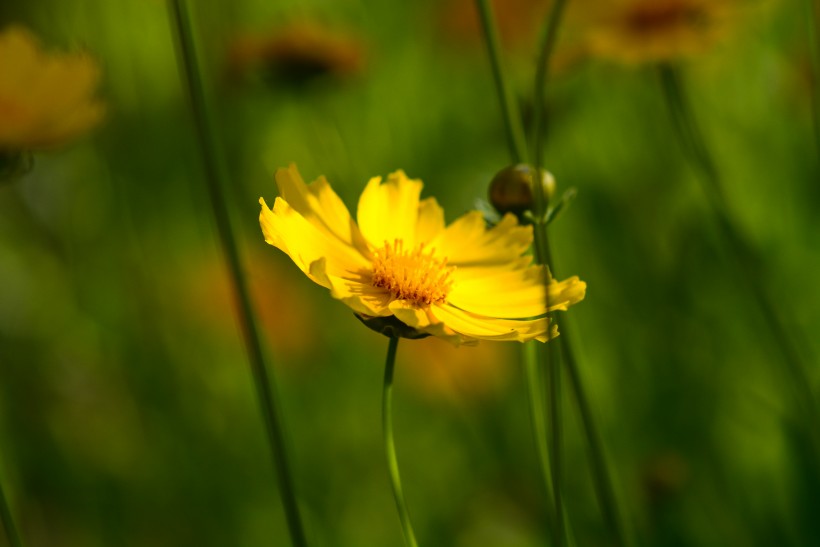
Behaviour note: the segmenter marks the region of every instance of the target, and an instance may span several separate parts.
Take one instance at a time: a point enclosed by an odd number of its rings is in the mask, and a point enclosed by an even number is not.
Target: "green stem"
[[[599,504],[605,521],[612,534],[615,545],[622,547],[628,544],[626,539],[625,528],[618,505],[613,486],[604,446],[586,392],[570,340],[570,336],[566,321],[559,321],[559,327],[562,334],[559,338],[570,383],[578,408],[590,453],[594,487]]]
[[[564,515],[565,511],[563,499],[563,450],[562,391],[560,347],[553,343],[546,348],[546,352],[549,356],[546,362],[549,368],[550,378],[549,382],[550,392],[550,412],[552,432],[551,442],[552,462],[551,468],[556,519],[556,526],[553,532],[555,545],[567,545],[566,528]],[[551,315],[551,321],[556,319]]]
[[[552,468],[549,455],[546,419],[547,412],[545,408],[544,396],[540,387],[543,383],[539,368],[538,353],[539,347],[536,342],[529,342],[523,345],[522,354],[528,397],[530,416],[534,442],[540,470],[545,497],[549,501],[547,514],[549,530],[553,533],[559,528],[555,511],[553,506],[554,500],[552,477]]]
[[[536,68],[533,115],[532,141],[535,172],[537,173],[542,164],[542,155],[543,151],[542,138],[546,136],[546,126],[544,113],[546,104],[546,86],[550,59],[556,43],[560,24],[567,1],[563,0],[556,0],[553,4],[546,21],[544,34],[542,40]],[[535,199],[535,211],[537,218],[541,218],[545,211],[547,203],[541,185],[536,184]]]
[[[590,451],[593,483],[603,516],[617,546],[626,546],[624,529],[615,495],[603,445],[586,395],[565,323],[560,322],[560,347],[550,343],[552,353],[551,388],[553,431],[553,481],[555,485],[555,503],[559,515],[565,513],[562,506],[560,482],[562,462],[560,445],[561,439],[561,355],[569,374],[571,387],[578,405],[584,431]],[[550,59],[555,46],[561,19],[567,4],[567,0],[556,0],[548,14],[537,65],[534,90],[533,137],[534,177],[540,176],[543,149],[542,138],[546,133],[546,121],[543,114],[546,103],[546,86]],[[534,205],[536,254],[539,262],[547,266],[552,276],[556,276],[552,259],[547,226],[543,221],[548,204],[548,199],[541,184],[534,184]],[[569,539],[563,529],[559,534],[563,545]],[[546,304],[548,310],[550,306],[547,289]],[[557,314],[552,314],[552,320],[558,322]]]
[[[233,232],[223,189],[227,178],[220,162],[214,128],[208,112],[201,73],[197,62],[195,44],[189,14],[185,0],[172,0],[169,4],[178,42],[179,60],[184,70],[184,82],[191,106],[208,191],[221,246],[231,277],[235,299],[237,303],[240,325],[257,392],[261,411],[279,483],[281,496],[292,543],[298,547],[305,547],[307,543],[299,512],[285,447],[285,436],[274,394],[273,376],[268,373],[261,341],[255,319],[247,286],[243,276],[239,251]]]
[[[543,185],[539,183],[542,158],[541,136],[546,132],[546,124],[542,122],[546,98],[545,93],[549,61],[556,42],[558,31],[566,0],[556,0],[548,14],[536,69],[534,97],[533,128],[533,156],[534,160],[533,181],[534,211],[536,233],[535,240],[536,260],[551,269],[550,249],[546,224],[543,222],[548,204],[548,198],[545,194]],[[560,348],[554,343],[549,345],[545,353],[545,365],[549,373],[551,433],[551,448],[552,458],[550,467],[553,489],[553,501],[556,518],[553,530],[553,544],[558,545],[567,545],[563,495],[563,451],[562,390]],[[545,292],[545,309],[550,310],[549,285],[551,280],[547,278],[544,282]],[[554,314],[548,313],[550,325],[555,319]]]
[[[23,543],[15,525],[15,523],[3,489],[2,483],[0,483],[0,518],[10,547],[23,547]]]
[[[662,66],[660,70],[661,82],[665,98],[672,115],[679,139],[693,166],[701,171],[700,181],[708,198],[719,229],[727,248],[733,255],[741,277],[745,280],[761,312],[773,340],[782,354],[791,381],[797,395],[800,410],[807,421],[807,429],[814,438],[815,446],[820,452],[820,433],[817,428],[820,415],[807,368],[782,319],[777,306],[767,290],[764,276],[756,253],[732,218],[719,175],[704,138],[694,116],[679,73],[672,66]]]
[[[498,36],[493,14],[488,0],[475,0],[478,10],[491,63],[493,77],[503,116],[506,140],[512,156],[513,163],[527,162],[526,143],[520,113],[513,99],[503,72]]]
[[[413,531],[402,488],[394,441],[392,418],[392,408],[393,376],[397,349],[399,337],[390,337],[385,366],[382,413],[385,453],[393,492],[405,540],[407,547],[417,547],[416,539]]]

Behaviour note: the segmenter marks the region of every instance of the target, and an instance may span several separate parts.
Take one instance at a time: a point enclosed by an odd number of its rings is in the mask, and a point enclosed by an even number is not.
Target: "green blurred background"
[[[103,66],[107,121],[90,136],[62,151],[36,155],[33,171],[0,189],[0,475],[28,546],[230,546],[288,545],[287,530],[211,215],[165,2],[146,0],[38,0],[0,4],[0,29],[12,23],[28,26],[52,49],[88,49]],[[637,545],[810,545],[820,543],[820,464],[811,455],[780,354],[720,238],[705,198],[675,136],[653,67],[626,68],[576,55],[579,27],[569,25],[562,36],[551,81],[546,162],[561,190],[575,186],[579,196],[551,229],[560,278],[577,274],[588,283],[587,299],[568,313],[585,380],[607,447],[621,505]],[[352,210],[368,177],[400,169],[425,181],[424,195],[438,197],[451,221],[484,198],[491,176],[509,162],[489,68],[471,2],[283,1],[197,2],[193,10],[199,49],[230,180],[228,195],[278,386],[298,493],[313,546],[400,545],[402,540],[382,451],[380,400],[386,339],[364,328],[343,305],[306,279],[284,254],[264,243],[258,224],[258,198],[274,199],[273,170],[294,161],[309,181],[324,173]],[[803,2],[782,0],[749,10],[720,45],[683,65],[695,106],[726,186],[732,212],[764,260],[766,279],[816,378],[820,341],[820,171],[811,124],[808,38]],[[430,340],[400,343],[395,410],[397,445],[407,499],[421,545],[546,545],[545,512],[516,343],[456,349]],[[305,66],[273,56],[237,63],[236,41],[307,23],[345,36],[346,62]],[[589,476],[587,452],[574,404],[567,395],[566,498],[578,545],[606,545],[607,537]],[[543,7],[517,1],[502,8],[535,15],[500,17],[510,80],[526,115],[531,110],[535,47]]]

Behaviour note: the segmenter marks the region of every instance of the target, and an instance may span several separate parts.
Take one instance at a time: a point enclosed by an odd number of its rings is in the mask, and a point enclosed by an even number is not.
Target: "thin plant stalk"
[[[534,98],[532,138],[532,155],[536,172],[542,167],[543,151],[542,139],[546,133],[546,126],[544,113],[546,102],[546,88],[549,64],[557,40],[558,30],[568,0],[556,0],[548,13],[536,68]],[[535,203],[535,213],[542,216],[546,210],[547,200],[541,185],[536,184],[534,193]]]
[[[554,543],[559,544],[565,527],[561,512],[557,511],[555,500],[562,501],[561,492],[556,493],[554,475],[561,468],[552,463],[548,444],[546,428],[545,394],[542,388],[544,381],[538,366],[538,349],[529,343],[522,353],[522,359],[527,387],[532,431],[543,486],[546,497],[546,511],[549,528]],[[519,111],[504,77],[497,31],[493,12],[487,0],[475,0],[480,17],[497,93],[500,103],[509,153],[513,163],[526,163],[528,159],[523,127]],[[553,448],[560,447],[560,430],[553,429],[552,442]],[[544,368],[550,371],[553,367],[550,358],[552,352],[544,352]],[[550,416],[555,417],[556,413],[551,411]],[[540,236],[537,232],[535,236],[536,241]],[[536,242],[536,251],[541,245]]]
[[[552,478],[552,469],[549,450],[546,420],[547,412],[545,408],[544,395],[542,388],[543,381],[539,364],[539,347],[536,342],[528,342],[522,346],[522,360],[524,368],[533,438],[539,465],[545,497],[548,501],[547,522],[550,533],[554,534],[559,527],[553,505],[554,501]]]
[[[541,138],[547,129],[542,121],[545,99],[545,91],[549,60],[557,38],[557,33],[566,3],[566,0],[557,0],[553,4],[547,17],[542,45],[536,68],[532,140],[534,164],[533,179],[534,214],[535,218],[534,229],[538,232],[535,238],[536,256],[539,263],[552,270],[547,227],[543,221],[548,205],[548,199],[540,182],[541,155],[542,151]],[[546,362],[549,372],[549,390],[551,429],[551,470],[553,489],[553,501],[556,516],[556,525],[553,529],[553,542],[557,545],[567,545],[563,493],[563,444],[561,358],[559,347],[553,342],[546,350]],[[545,279],[545,306],[548,311],[551,306],[549,296],[549,279]],[[554,314],[548,313],[550,324],[557,319]]]
[[[491,64],[492,72],[497,94],[500,101],[507,143],[514,163],[526,162],[527,158],[525,136],[518,109],[503,73],[498,35],[494,17],[488,0],[475,0],[478,10]]]
[[[615,493],[605,449],[592,408],[589,402],[570,339],[569,329],[566,321],[559,321],[559,327],[562,334],[559,338],[570,385],[576,401],[590,452],[593,480],[597,498],[605,521],[612,535],[615,545],[622,547],[628,545],[626,530]]]
[[[241,264],[240,253],[233,231],[224,192],[227,177],[220,160],[214,127],[208,111],[202,78],[197,60],[195,45],[190,17],[185,0],[172,0],[169,4],[174,29],[178,43],[178,57],[184,71],[184,83],[191,107],[196,130],[197,143],[203,164],[206,184],[222,250],[229,271],[248,358],[250,364],[273,461],[291,540],[295,547],[305,547],[307,542],[299,511],[286,450],[285,435],[279,414],[272,374],[268,373],[263,348]]]
[[[561,456],[560,444],[561,378],[559,361],[562,356],[570,378],[570,385],[577,403],[585,435],[590,452],[593,483],[603,516],[617,546],[626,546],[625,530],[615,494],[604,448],[580,375],[566,324],[554,314],[553,319],[559,326],[563,336],[559,336],[561,355],[553,358],[551,386],[553,433],[554,438],[553,457],[555,498],[558,513],[562,513],[560,496]],[[548,129],[544,115],[549,64],[556,42],[561,20],[568,0],[556,0],[548,14],[537,63],[534,90],[533,132],[532,136],[534,165],[534,177],[539,177],[542,165],[543,151],[542,141]],[[533,186],[536,239],[536,251],[540,262],[548,267],[551,275],[556,275],[550,249],[547,225],[544,220],[549,198],[544,192],[544,187],[536,182]],[[549,299],[547,290],[547,305],[549,309]],[[567,541],[564,534],[561,541]]]
[[[10,547],[23,547],[23,543],[17,529],[6,498],[2,483],[0,481],[0,520],[2,520],[2,524],[5,531],[6,538]]]
[[[807,427],[814,440],[815,448],[820,451],[820,435],[817,428],[820,423],[820,414],[807,368],[782,319],[780,310],[769,293],[755,251],[733,220],[715,163],[693,114],[680,76],[674,67],[666,65],[660,68],[660,77],[665,98],[672,115],[679,139],[691,162],[701,173],[700,182],[708,198],[720,232],[727,247],[732,254],[762,314],[772,338],[782,355],[792,384],[796,393],[800,410],[807,423]]]
[[[390,337],[385,366],[382,413],[384,443],[386,459],[392,487],[405,541],[407,547],[414,547],[418,546],[412,527],[403,492],[400,476],[394,440],[392,417],[392,410],[393,378],[399,337]]]

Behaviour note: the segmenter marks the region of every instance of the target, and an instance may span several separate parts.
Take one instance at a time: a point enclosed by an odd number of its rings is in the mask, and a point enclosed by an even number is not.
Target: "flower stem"
[[[533,187],[535,226],[535,247],[537,261],[552,270],[547,225],[543,222],[548,204],[548,197],[544,192],[544,187],[539,183],[542,158],[541,136],[546,132],[546,124],[542,122],[545,99],[546,82],[550,57],[554,48],[566,0],[557,0],[553,5],[547,17],[536,69],[534,92],[533,133],[532,139],[534,164],[533,177]],[[549,372],[549,379],[552,459],[550,468],[553,488],[553,501],[556,518],[553,528],[553,544],[558,545],[567,545],[563,495],[563,444],[561,358],[560,348],[553,342],[546,350],[545,365]],[[550,310],[549,286],[551,279],[545,277],[545,309]],[[549,313],[550,323],[556,320],[556,315]]]
[[[219,158],[214,128],[208,111],[202,78],[196,57],[196,52],[190,17],[185,0],[172,0],[169,4],[177,40],[179,60],[184,71],[184,83],[191,106],[201,158],[203,162],[205,180],[222,249],[229,270],[247,354],[250,363],[278,481],[292,543],[298,547],[305,547],[307,543],[300,516],[285,446],[285,434],[279,417],[272,374],[268,373],[261,341],[255,319],[246,282],[243,276],[239,250],[235,239],[223,190],[227,178]]]
[[[558,545],[567,544],[560,539],[564,536],[565,526],[563,499],[560,484],[560,455],[559,462],[551,461],[546,431],[544,394],[541,388],[543,380],[537,363],[538,353],[536,347],[525,348],[523,354],[524,366],[531,420],[538,461],[547,502],[547,518],[554,543]],[[513,163],[528,162],[527,151],[520,114],[517,107],[511,98],[502,70],[500,50],[492,11],[487,0],[476,0],[479,12],[490,59],[493,75],[505,125],[508,149]],[[555,428],[555,419],[560,419],[560,413],[555,411],[557,400],[552,398],[550,415],[553,421],[551,441],[553,450],[561,451],[562,428]],[[544,353],[544,368],[550,371],[550,380],[557,361],[550,357],[555,354],[552,350]],[[538,240],[541,235],[536,232],[536,256],[542,247]],[[554,395],[555,386],[550,383],[550,393]]]
[[[814,438],[815,448],[820,452],[820,433],[818,429],[820,415],[807,368],[779,313],[778,307],[768,292],[756,253],[732,218],[718,172],[700,129],[693,114],[680,76],[674,67],[666,65],[660,68],[661,83],[666,101],[671,112],[678,137],[693,166],[701,171],[699,179],[710,204],[720,232],[739,269],[741,276],[746,282],[761,312],[774,341],[781,352],[796,393],[800,410],[807,422],[807,428]]]
[[[545,93],[550,59],[557,39],[558,31],[567,0],[556,0],[548,13],[536,68],[534,96],[532,140],[534,164],[537,173],[542,164],[542,156],[543,150],[542,139],[546,134],[546,126],[544,113],[546,102]],[[543,215],[546,209],[546,198],[541,185],[535,184],[535,215]]]
[[[559,327],[562,334],[559,338],[570,383],[579,411],[585,434],[590,451],[594,485],[597,497],[603,516],[612,535],[615,545],[622,547],[629,544],[626,539],[625,527],[618,507],[605,450],[591,406],[588,400],[579,369],[570,340],[570,336],[566,321],[559,321]]]
[[[0,516],[7,540],[10,547],[23,547],[23,543],[15,525],[4,491],[2,483],[0,483]]]
[[[417,547],[416,539],[413,531],[402,488],[394,441],[392,418],[392,406],[393,376],[397,349],[399,337],[390,337],[385,366],[382,413],[385,453],[393,492],[405,540],[407,547]]]
[[[507,142],[512,156],[513,163],[521,163],[527,161],[526,143],[519,110],[514,101],[503,73],[498,35],[493,14],[488,0],[475,0],[478,10],[490,59],[494,81],[502,112]]]
[[[558,529],[557,518],[553,505],[554,499],[552,476],[552,468],[549,455],[546,419],[547,412],[545,408],[544,393],[540,388],[543,383],[539,365],[539,347],[536,342],[527,342],[522,349],[522,357],[528,394],[528,400],[533,437],[544,489],[544,494],[549,503],[547,514],[548,526],[551,533]]]
[[[624,527],[621,519],[603,446],[578,368],[565,322],[560,322],[556,314],[551,319],[558,323],[562,334],[559,338],[560,348],[550,343],[553,353],[550,384],[551,388],[553,432],[553,477],[557,514],[563,514],[560,483],[562,461],[560,448],[561,436],[561,379],[560,362],[562,357],[570,377],[570,385],[578,406],[582,424],[590,451],[593,482],[602,513],[616,546],[626,546]],[[561,19],[566,6],[567,0],[556,0],[547,17],[538,60],[534,89],[533,136],[534,177],[540,176],[543,149],[542,138],[546,133],[546,120],[543,114],[546,103],[546,86],[550,59],[555,46]],[[535,243],[538,261],[548,267],[551,275],[555,275],[554,263],[551,254],[547,224],[543,221],[549,201],[541,184],[534,184]],[[560,530],[561,544],[566,544],[568,539],[566,531]],[[546,302],[548,310],[550,306],[547,290]],[[559,519],[563,525],[565,519]]]

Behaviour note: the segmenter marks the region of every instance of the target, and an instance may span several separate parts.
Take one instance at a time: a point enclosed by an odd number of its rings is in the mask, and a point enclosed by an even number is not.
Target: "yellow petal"
[[[370,262],[355,248],[346,244],[309,222],[284,200],[277,197],[272,211],[267,206],[264,199],[260,198],[261,209],[260,222],[266,242],[284,251],[305,274],[320,285],[331,288],[329,281],[322,273],[342,277],[365,271],[370,267]],[[324,260],[322,267],[317,270],[315,265],[320,260]]]
[[[534,339],[544,342],[558,335],[557,326],[553,325],[548,331],[548,317],[543,317],[532,320],[515,320],[487,317],[467,312],[446,304],[441,306],[431,306],[431,313],[437,320],[459,334],[469,337],[479,339],[502,341],[507,340],[524,342]]]
[[[495,274],[461,279],[462,270],[456,270],[453,274],[454,281],[453,286],[447,297],[449,303],[463,310],[485,316],[514,319],[540,316],[546,313],[546,304],[544,280],[548,278],[547,270],[542,266],[533,266],[523,270],[506,271],[502,270]],[[551,279],[549,286],[549,311],[564,310],[584,298],[586,284],[576,276],[560,282]]]
[[[388,291],[372,286],[367,276],[343,277],[328,275],[328,279],[331,284],[331,295],[358,313],[373,316],[384,317],[394,314],[389,307],[392,297]]]
[[[448,264],[459,267],[505,265],[518,260],[532,243],[532,226],[520,226],[513,215],[508,214],[495,226],[488,230],[481,212],[473,211],[462,216],[446,228],[432,243],[440,255],[448,258]]]
[[[392,242],[397,239],[403,240],[406,249],[416,246],[416,229],[419,216],[419,197],[422,187],[421,181],[408,179],[403,171],[400,170],[388,176],[388,180],[382,185],[380,177],[372,178],[368,183],[359,200],[357,214],[359,228],[367,241],[375,247],[380,247],[386,242]]]
[[[444,211],[433,197],[422,200],[419,204],[418,211],[418,217],[416,231],[416,241],[421,243],[426,242],[430,242],[445,230]]]
[[[433,315],[430,308],[421,308],[410,302],[402,300],[396,300],[390,303],[390,309],[399,320],[407,325],[416,329],[446,340],[456,345],[464,344],[468,346],[478,342],[477,341],[452,330]]]
[[[360,250],[363,254],[367,254],[367,247],[359,230],[343,202],[332,189],[323,175],[309,185],[306,185],[294,163],[290,167],[277,170],[275,177],[281,197],[314,226],[338,239],[344,244],[353,246]]]

